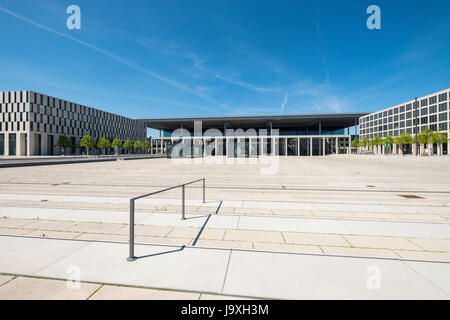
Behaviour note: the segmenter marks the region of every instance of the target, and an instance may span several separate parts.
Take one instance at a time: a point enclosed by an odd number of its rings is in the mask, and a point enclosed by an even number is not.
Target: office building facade
[[[104,137],[111,139],[117,137],[122,140],[143,141],[146,137],[146,128],[143,122],[131,119],[82,105],[31,91],[12,91],[8,92],[0,92],[0,155],[9,156],[60,155],[60,149],[57,145],[58,137],[66,135],[75,147],[68,152],[80,155],[81,151],[77,145],[81,137],[88,132],[95,140]]]
[[[450,89],[439,91],[417,99],[417,106],[414,99],[361,117],[359,121],[360,125],[360,139],[373,139],[377,134],[380,138],[384,138],[389,135],[395,138],[403,132],[406,132],[414,136],[417,128],[417,133],[424,131],[427,127],[434,131],[443,133],[450,138],[450,112],[449,108],[450,100]],[[447,143],[444,143],[441,149],[434,145],[435,153],[439,153],[448,154],[448,149]],[[415,154],[415,145],[412,145],[410,152]],[[394,146],[394,153],[399,153],[398,146]]]

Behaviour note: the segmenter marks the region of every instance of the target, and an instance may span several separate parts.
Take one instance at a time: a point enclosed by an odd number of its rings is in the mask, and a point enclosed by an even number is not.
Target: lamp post
[[[415,136],[416,152],[416,156],[420,155],[419,154],[418,141],[418,101],[416,96],[415,101],[414,107],[415,113]]]

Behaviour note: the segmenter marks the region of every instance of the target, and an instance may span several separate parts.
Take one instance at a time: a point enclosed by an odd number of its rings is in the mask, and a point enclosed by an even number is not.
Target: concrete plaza
[[[162,298],[200,299],[207,297],[222,298],[233,297],[299,299],[434,299],[448,299],[450,294],[450,184],[450,157],[399,157],[336,155],[325,157],[278,158],[276,175],[261,175],[268,162],[248,163],[249,159],[238,159],[241,163],[198,163],[182,164],[166,159],[158,159],[0,169],[0,245],[4,257],[0,262],[0,273],[7,279],[0,289],[1,299],[15,291],[14,298],[33,298],[27,290],[27,283],[46,294],[45,286],[37,285],[47,280],[60,286],[67,278],[67,266],[80,266],[82,286],[90,289],[61,294],[76,299],[95,298],[97,294],[108,290],[108,298],[157,298],[149,288],[169,290]],[[206,204],[201,201],[201,183],[187,188],[186,220],[181,220],[181,189],[136,201],[136,252],[142,258],[133,263],[126,262],[128,251],[129,198],[200,178],[207,178]],[[374,269],[379,271],[381,287],[373,288],[368,285]],[[135,291],[133,287],[147,288]]]

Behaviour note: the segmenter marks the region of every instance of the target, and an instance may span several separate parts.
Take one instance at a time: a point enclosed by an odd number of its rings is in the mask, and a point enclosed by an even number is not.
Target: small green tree
[[[111,146],[114,150],[118,152],[118,149],[122,147],[122,142],[116,135],[116,138],[112,141]]]
[[[150,142],[146,139],[144,142],[144,150],[148,153],[150,152],[150,148],[151,148]]]
[[[410,134],[405,131],[404,130],[401,134],[394,139],[394,144],[399,145],[400,145],[402,150],[403,150],[403,146],[409,145],[414,143],[414,139]]]
[[[443,143],[448,143],[448,137],[444,134],[440,132],[433,132],[432,137],[432,143],[437,144],[438,146],[439,151],[440,149],[441,148]]]
[[[65,133],[64,135],[59,137],[57,142],[57,146],[61,148],[61,152],[64,156],[65,154],[65,149],[71,146],[72,144],[69,138],[68,138]]]
[[[383,140],[384,145],[385,143],[385,147],[386,149],[386,144],[390,145],[389,146],[389,149],[392,150],[392,147],[394,143],[394,138],[390,135],[386,136]]]
[[[359,144],[360,140],[358,138],[354,138],[356,139],[352,140],[351,145],[351,147],[355,148],[359,146]]]
[[[362,147],[364,147],[364,148],[368,146],[368,140],[365,136],[361,141]]]
[[[129,154],[131,149],[133,149],[134,145],[133,142],[132,142],[128,139],[124,142],[123,146],[127,151],[128,155]]]
[[[99,149],[103,149],[103,153],[105,156],[106,150],[106,149],[110,148],[110,142],[106,137],[102,137],[97,143],[97,148]]]
[[[433,142],[433,136],[434,132],[430,129],[428,127],[423,131],[421,131],[418,135],[418,143],[422,145],[428,145],[428,155],[431,155],[431,148],[429,144],[432,144]]]
[[[373,145],[377,147],[377,154],[379,150],[378,146],[381,146],[383,143],[383,139],[378,135],[376,135],[373,139],[372,141]]]
[[[135,149],[140,151],[144,146],[142,142],[139,140],[134,143],[134,147]]]
[[[87,155],[89,155],[89,149],[93,149],[94,147],[94,139],[90,136],[88,132],[86,132],[85,136],[84,136],[80,139],[79,146],[82,148],[86,148],[87,152]]]

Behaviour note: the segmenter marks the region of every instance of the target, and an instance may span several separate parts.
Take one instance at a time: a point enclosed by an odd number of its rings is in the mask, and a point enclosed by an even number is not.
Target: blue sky
[[[209,0],[205,1],[103,0],[0,0],[0,90],[33,90],[134,118],[157,117],[347,112],[358,111],[375,111],[423,95],[450,87],[450,2],[445,0],[411,1],[341,1],[331,0],[291,1]],[[66,8],[73,3],[81,7],[82,30],[67,30],[66,25]],[[366,26],[366,7],[376,3],[381,9],[381,30],[368,30]]]

